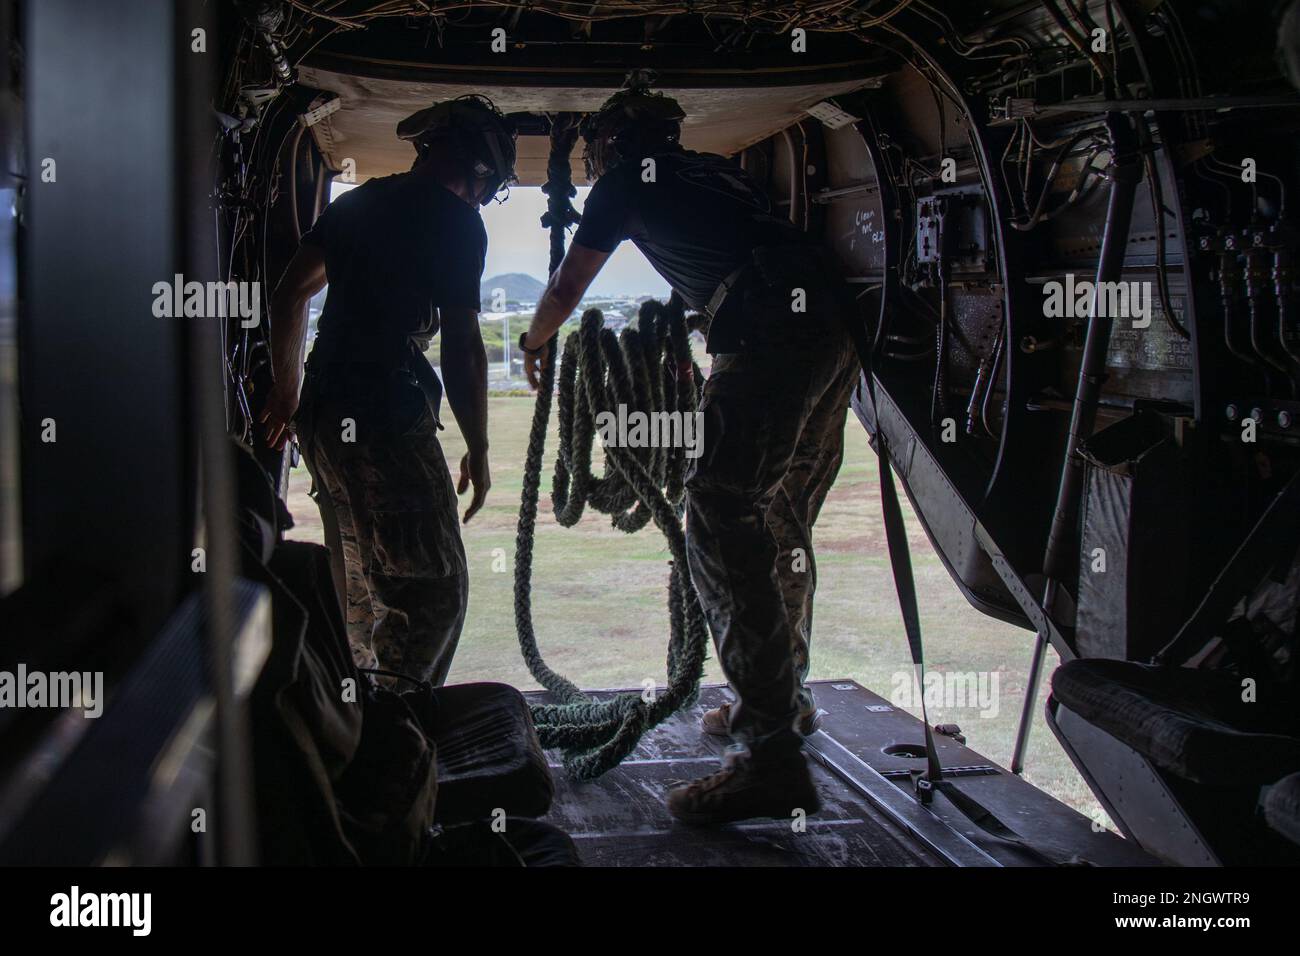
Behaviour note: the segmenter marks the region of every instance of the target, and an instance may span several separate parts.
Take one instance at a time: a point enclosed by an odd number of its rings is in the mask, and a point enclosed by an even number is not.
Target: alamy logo
[[[1152,289],[1149,281],[1106,281],[1099,283],[1089,280],[1076,280],[1074,273],[1066,274],[1064,283],[1054,280],[1044,284],[1044,316],[1050,318],[1088,318],[1092,316],[1132,320],[1132,329],[1144,329],[1150,326],[1152,315]]]
[[[923,689],[912,671],[900,671],[893,674],[890,701],[895,707],[910,709],[919,707],[923,699],[927,709],[976,709],[981,718],[994,719],[1000,711],[999,672],[942,672],[931,671],[925,674]]]
[[[82,709],[87,718],[98,718],[103,712],[103,672],[57,672],[29,671],[25,664],[19,663],[15,672],[0,670],[0,708],[21,708]]]
[[[77,885],[73,885],[68,893],[56,893],[51,898],[50,925],[56,927],[130,927],[134,936],[148,936],[151,931],[151,893],[82,893]]]
[[[232,281],[186,282],[182,274],[175,274],[173,282],[159,281],[152,286],[154,296],[153,315],[159,318],[218,318],[239,317],[242,329],[254,328],[260,324],[261,301],[260,282]]]
[[[686,458],[697,459],[702,452],[703,432],[702,413],[628,411],[626,405],[618,404],[617,412],[603,411],[596,415],[595,426],[602,444],[609,447],[646,448],[684,448]]]

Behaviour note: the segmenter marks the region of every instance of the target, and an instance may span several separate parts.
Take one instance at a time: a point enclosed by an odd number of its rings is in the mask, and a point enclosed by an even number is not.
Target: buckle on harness
[[[935,783],[922,773],[918,771],[913,773],[913,781],[918,801],[923,805],[928,805],[932,802],[935,790]]]
[[[753,263],[749,261],[745,261],[719,283],[706,306],[705,310],[711,320],[716,318],[729,294],[739,283]]]

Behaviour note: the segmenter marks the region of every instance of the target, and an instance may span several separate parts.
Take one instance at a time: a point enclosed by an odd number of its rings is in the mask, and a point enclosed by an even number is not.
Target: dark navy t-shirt
[[[322,248],[329,287],[312,354],[318,361],[387,362],[404,356],[412,338],[427,340],[438,328],[437,308],[478,309],[488,238],[479,212],[429,176],[406,173],[371,180],[335,199],[300,241]]]
[[[722,156],[676,150],[654,155],[654,181],[646,181],[644,159],[626,159],[595,183],[582,210],[582,220],[573,241],[600,252],[612,252],[623,239],[630,239],[665,280],[695,309],[705,309],[719,284],[747,260],[756,247],[807,242],[805,234],[786,219],[774,213],[769,199],[746,172]]]

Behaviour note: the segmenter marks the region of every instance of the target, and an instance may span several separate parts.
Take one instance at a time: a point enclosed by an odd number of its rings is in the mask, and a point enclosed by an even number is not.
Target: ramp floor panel
[[[649,732],[624,764],[593,782],[576,782],[565,774],[556,751],[550,754],[557,792],[548,820],[573,836],[586,865],[607,866],[834,866],[1031,865],[1038,861],[1012,845],[993,839],[940,796],[926,809],[912,797],[909,770],[924,768],[924,760],[907,754],[924,743],[920,721],[852,681],[822,681],[811,684],[823,714],[819,731],[808,740],[807,752],[823,808],[808,818],[802,832],[792,820],[754,820],[713,828],[686,827],[670,818],[663,801],[671,787],[714,771],[729,740],[704,734],[698,729],[701,713],[730,699],[725,685],[703,686],[698,703]],[[951,738],[939,737],[938,745],[944,769],[957,768],[953,780],[1025,840],[1059,861],[1075,860],[1101,865],[1150,865],[1150,858],[1111,832],[1096,832],[1090,820]],[[534,702],[547,702],[549,695],[537,690],[526,695]],[[599,699],[618,691],[590,692]]]

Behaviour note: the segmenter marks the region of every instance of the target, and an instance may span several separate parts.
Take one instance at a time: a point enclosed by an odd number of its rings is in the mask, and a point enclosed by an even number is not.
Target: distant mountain
[[[522,273],[507,273],[494,276],[484,280],[480,286],[481,308],[485,311],[491,311],[494,290],[502,289],[507,304],[528,302],[535,303],[540,297],[545,287],[544,283],[530,275]]]

